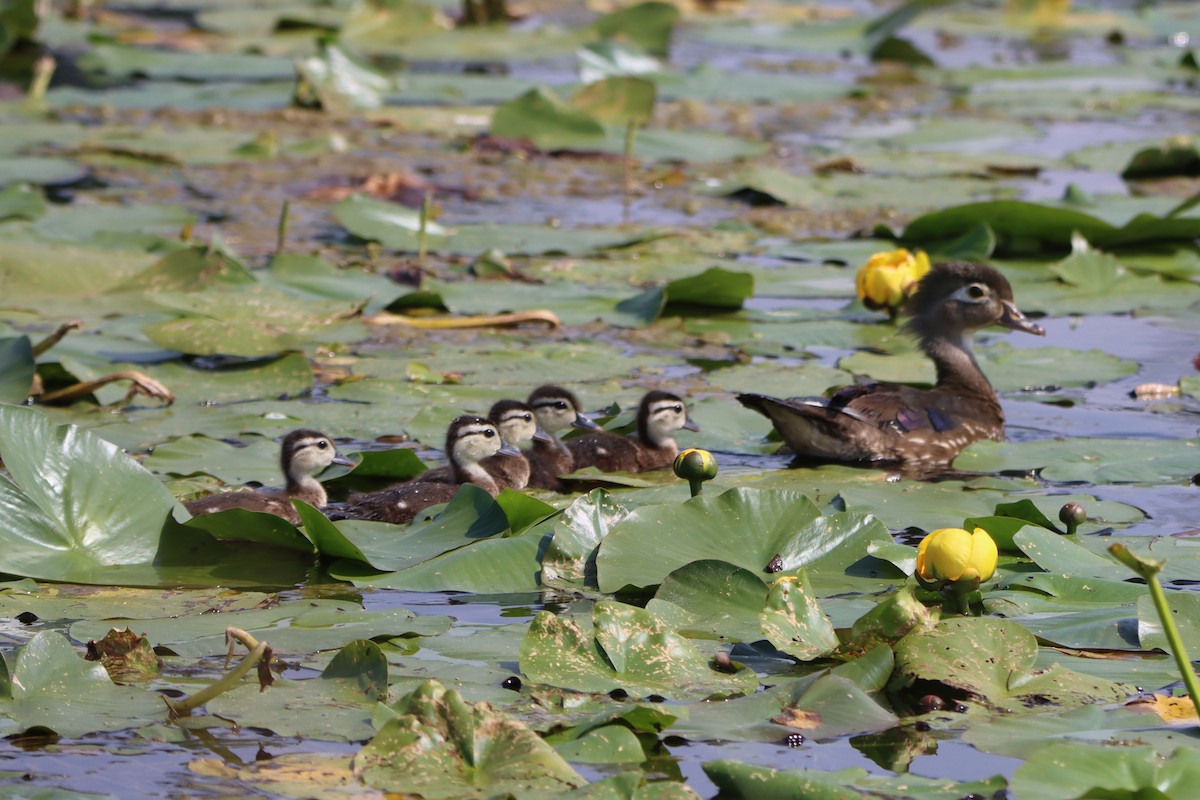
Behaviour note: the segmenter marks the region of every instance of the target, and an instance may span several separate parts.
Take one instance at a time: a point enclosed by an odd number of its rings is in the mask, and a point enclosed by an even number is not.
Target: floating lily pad
[[[521,670],[532,679],[545,684],[583,691],[606,692],[619,687],[635,696],[656,694],[677,699],[699,698],[753,693],[759,683],[752,671],[743,667],[731,673],[718,671],[711,662],[712,656],[669,629],[652,612],[612,601],[601,601],[593,608],[593,630],[587,631],[572,619],[543,611],[535,618],[521,646]]]
[[[733,489],[716,496],[702,495],[679,506],[649,506],[637,510],[617,524],[601,544],[596,561],[601,591],[617,591],[627,586],[640,587],[659,585],[670,571],[698,559],[725,560],[759,575],[780,572],[794,574],[804,566],[817,571],[825,569],[838,574],[866,556],[865,547],[870,540],[887,537],[886,529],[871,517],[843,512],[826,516],[808,498],[793,492],[745,489]]]
[[[1053,347],[1029,348],[1015,348],[1005,340],[975,350],[981,368],[998,391],[1019,391],[1024,388],[1051,386],[1074,386],[1108,382],[1137,373],[1136,362],[1110,355],[1100,350],[1079,351]],[[887,382],[934,383],[936,376],[931,362],[921,352],[908,352],[884,355],[860,352],[839,360],[838,367],[844,371],[871,376],[874,380]]]
[[[343,646],[317,678],[309,680],[276,680],[267,690],[261,690],[255,680],[249,680],[234,690],[221,695],[205,704],[208,711],[239,722],[268,728],[280,736],[310,736],[318,729],[322,739],[328,741],[360,741],[373,735],[372,714],[377,704],[387,699],[388,668],[386,659],[376,642],[358,639]],[[271,643],[271,633],[264,632],[265,641]]]
[[[897,667],[891,683],[892,690],[903,690],[917,681],[936,681],[986,706],[999,709],[1020,709],[1031,703],[1061,706],[1122,700],[1134,691],[1131,687],[1075,673],[1060,667],[1038,672],[1031,672],[1038,648],[1034,636],[1017,623],[993,618],[954,618],[942,620],[934,629],[916,631],[900,641],[895,647]]]
[[[1200,439],[1164,441],[1121,439],[1078,438],[1024,443],[982,441],[969,446],[955,461],[955,468],[980,472],[1019,471],[1038,470],[1043,479],[1056,482],[1119,483],[1156,483],[1186,479],[1197,473],[1197,454],[1200,450]]]
[[[10,522],[0,534],[5,554],[4,569],[10,573],[45,579],[90,582],[107,566],[151,563],[159,547],[160,533],[176,502],[159,480],[117,448],[94,435],[73,426],[56,428],[37,410],[12,406],[0,407],[0,451],[12,481],[0,481],[0,501]]]
[[[456,691],[447,690],[435,681],[428,681],[394,705],[395,717],[387,721],[372,740],[354,757],[354,770],[368,786],[393,792],[414,793],[427,798],[483,798],[505,793],[524,794],[537,791],[560,793],[586,782],[535,733],[521,723],[491,709],[486,704],[468,705]]]
[[[102,664],[84,661],[64,636],[56,632],[46,631],[37,635],[18,651],[11,667],[0,665],[0,726],[9,736],[33,728],[47,728],[64,737],[79,737],[92,732],[119,730],[161,719],[164,714],[162,702],[156,694],[143,689],[115,685]]]
[[[1187,747],[1180,747],[1165,758],[1152,747],[1121,747],[1074,742],[1049,745],[1031,756],[1013,775],[1012,786],[1014,794],[1033,800],[1056,800],[1099,792],[1115,800],[1150,796],[1178,800],[1189,797],[1196,780],[1200,779],[1200,754]]]
[[[792,797],[843,798],[867,796],[889,800],[954,800],[970,795],[989,796],[1004,792],[1007,782],[1000,776],[978,781],[960,783],[951,779],[936,779],[913,775],[898,777],[883,777],[872,774],[861,768],[853,767],[838,771],[824,771],[808,768],[804,769],[782,770],[732,761],[720,760],[703,764],[704,771],[719,788],[723,796],[745,800],[771,800]]]

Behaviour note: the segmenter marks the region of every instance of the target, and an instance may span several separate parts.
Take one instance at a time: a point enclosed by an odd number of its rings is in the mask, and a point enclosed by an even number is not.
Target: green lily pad
[[[953,691],[964,693],[971,699],[992,708],[1018,710],[1031,703],[1064,706],[1123,700],[1135,690],[1131,687],[1075,673],[1059,667],[1035,673],[1031,671],[1039,647],[1031,633],[1015,622],[991,618],[951,618],[942,620],[935,628],[915,631],[904,638],[895,647],[897,666],[890,685],[892,691],[903,690],[918,680],[939,682]]]
[[[803,567],[840,575],[847,567],[864,558],[868,541],[887,537],[886,528],[869,516],[842,512],[825,516],[809,499],[795,492],[746,489],[732,489],[716,496],[702,495],[677,506],[650,506],[638,509],[616,525],[601,544],[596,560],[600,590],[610,592],[629,586],[642,587],[658,585],[672,570],[696,560],[713,559],[725,561],[762,575],[777,558],[781,564],[775,571],[793,575]]]
[[[344,49],[333,43],[318,42],[318,54],[295,61],[295,69],[299,77],[295,100],[302,106],[315,106],[325,110],[343,112],[353,109],[375,109],[383,105],[384,99],[395,87],[395,81],[364,63]]]
[[[547,546],[541,560],[541,583],[555,588],[581,590],[597,588],[594,556],[601,541],[617,523],[630,513],[603,489],[595,489],[573,501],[555,522],[553,537]]]
[[[525,796],[532,792],[559,793],[586,783],[556,752],[528,727],[482,704],[471,706],[456,691],[447,690],[435,681],[427,681],[392,707],[396,716],[386,722],[373,739],[354,756],[354,771],[369,786],[391,792],[417,794],[427,798],[485,798],[507,793]]]
[[[63,635],[45,630],[33,638],[16,653],[10,672],[6,665],[0,669],[0,727],[9,735],[37,727],[47,728],[65,737],[79,737],[93,732],[118,730],[160,719],[164,713],[161,698],[143,689],[115,685],[101,663],[85,661]]]
[[[185,294],[162,293],[152,296],[160,305],[183,312],[183,316],[170,321],[149,325],[143,329],[148,339],[163,347],[185,353],[200,355],[220,354],[248,357],[272,355],[295,349],[313,336],[320,336],[332,326],[357,315],[364,304],[357,302],[305,301],[256,287],[252,289],[243,288],[213,289]]]
[[[34,220],[45,214],[47,208],[45,199],[41,192],[33,189],[23,184],[13,184],[0,191],[0,222],[12,219],[21,219]]]
[[[89,49],[79,60],[79,67],[86,72],[102,74],[118,78],[142,76],[154,79],[162,78],[207,81],[233,80],[250,81],[291,79],[295,69],[290,59],[270,56],[248,54],[191,52],[165,49],[151,49],[115,44],[100,43]]]
[[[825,800],[837,800],[868,796],[885,800],[956,800],[964,797],[1002,795],[1008,783],[1000,775],[984,780],[961,783],[952,779],[936,779],[913,775],[886,777],[874,775],[861,768],[853,767],[837,771],[823,771],[810,768],[783,770],[723,760],[704,763],[703,767],[706,774],[719,788],[723,797],[740,800],[778,800],[801,797]]]
[[[1076,797],[1101,796],[1115,800],[1134,800],[1153,797],[1168,800],[1182,800],[1191,796],[1196,780],[1200,779],[1200,754],[1188,747],[1180,747],[1165,758],[1152,747],[1120,747],[1072,742],[1050,745],[1032,755],[1013,775],[1012,784],[1014,795],[1033,800],[1063,800]]]
[[[0,408],[0,451],[12,481],[0,480],[0,503],[9,522],[0,534],[5,554],[4,571],[43,579],[90,582],[107,566],[150,563],[158,550],[160,533],[176,502],[160,481],[121,451],[95,435],[72,426],[55,428],[40,411],[22,407],[4,406]]]
[[[360,741],[373,735],[372,714],[376,705],[387,699],[388,677],[387,660],[375,642],[358,638],[340,649],[318,678],[307,680],[277,679],[267,690],[261,690],[255,680],[250,680],[208,702],[205,708],[211,713],[240,722],[268,728],[280,736],[311,736],[318,731],[321,739],[328,741]]]
[[[1141,483],[1153,484],[1188,479],[1197,473],[1197,454],[1200,450],[1200,439],[1173,440],[1165,441],[1125,439],[1074,438],[1023,443],[983,441],[970,445],[954,462],[955,468],[976,472],[1024,471],[1037,470],[1044,480],[1059,482],[1080,482],[1096,484]]]
[[[254,483],[270,486],[281,485],[282,478],[279,462],[279,445],[269,441],[256,441],[244,447],[235,447],[225,442],[202,436],[184,437],[156,447],[143,461],[143,467],[167,475],[184,476],[205,473],[217,478],[223,483],[236,486]]]
[[[1100,350],[1079,351],[1053,347],[1015,348],[1005,340],[976,349],[976,355],[982,369],[998,391],[1019,391],[1027,387],[1088,385],[1113,381],[1136,373],[1138,368],[1135,362],[1110,355]],[[916,352],[882,355],[860,351],[837,362],[840,369],[857,374],[865,374],[878,381],[933,384],[936,377],[932,364],[923,354]]]
[[[36,371],[31,341],[27,336],[0,338],[0,402],[8,404],[23,404],[30,393]]]
[[[712,657],[684,638],[666,628],[662,620],[649,611],[613,601],[600,601],[593,608],[592,630],[586,631],[573,619],[542,611],[535,617],[521,646],[520,668],[532,681],[582,691],[605,692],[620,688],[634,696],[655,694],[678,699],[695,699],[753,693],[759,684],[752,670],[741,666],[731,673],[716,670]]]
[[[217,613],[192,613],[179,617],[139,618],[133,621],[115,620],[77,622],[71,626],[71,635],[83,641],[101,638],[110,627],[126,625],[147,637],[153,645],[188,659],[222,655],[227,652],[226,627],[236,626],[271,645],[277,655],[304,658],[317,651],[339,649],[359,639],[385,640],[398,637],[435,636],[449,630],[450,618],[443,616],[420,616],[402,608],[364,609],[355,601],[323,600],[286,600],[266,608],[233,608]]]

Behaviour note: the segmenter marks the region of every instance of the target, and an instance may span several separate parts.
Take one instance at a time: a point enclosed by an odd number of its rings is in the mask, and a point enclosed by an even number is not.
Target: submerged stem
[[[239,629],[230,627],[226,631],[226,637],[230,644],[230,656],[232,656],[233,644],[235,640],[246,646],[249,652],[235,668],[207,687],[194,694],[177,701],[164,698],[171,712],[173,717],[185,716],[220,695],[236,686],[246,674],[252,670],[271,649],[266,642],[259,642],[246,632]]]

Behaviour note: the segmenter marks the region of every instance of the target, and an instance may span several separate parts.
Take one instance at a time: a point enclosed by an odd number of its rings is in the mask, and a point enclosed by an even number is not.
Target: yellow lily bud
[[[688,479],[710,480],[717,475],[718,467],[716,459],[709,451],[697,448],[688,448],[678,454],[673,465],[673,470],[678,477]]]
[[[701,491],[702,483],[715,477],[718,472],[718,464],[712,453],[706,450],[695,448],[690,448],[680,452],[673,463],[673,471],[678,477],[688,480],[692,497],[699,495]]]
[[[913,292],[918,282],[932,268],[927,254],[919,249],[914,255],[906,249],[902,248],[892,251],[875,253],[859,270],[856,277],[856,289],[858,298],[869,308],[877,310],[886,309],[893,318],[899,309]]]
[[[952,583],[962,581],[978,584],[991,578],[995,571],[998,555],[997,547],[988,533],[981,528],[976,528],[972,534],[961,528],[946,528],[933,531],[919,543],[916,569],[919,577],[928,582]]]

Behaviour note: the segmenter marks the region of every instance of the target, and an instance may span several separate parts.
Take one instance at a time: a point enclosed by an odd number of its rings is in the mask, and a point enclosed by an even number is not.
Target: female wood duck
[[[568,492],[568,487],[558,476],[575,471],[575,462],[573,454],[557,437],[558,432],[574,427],[592,431],[600,431],[599,426],[582,413],[582,406],[575,394],[564,388],[553,385],[543,385],[533,390],[526,403],[532,408],[541,429],[547,436],[547,440],[535,440],[527,456],[531,469],[528,487]]]
[[[566,440],[565,443],[575,460],[575,469],[593,466],[605,471],[641,472],[670,466],[678,453],[678,446],[672,435],[680,429],[699,431],[698,427],[688,417],[684,401],[676,395],[659,390],[646,393],[640,404],[637,415],[637,439],[603,431]]]
[[[520,451],[531,442],[550,441],[550,437],[540,428],[532,408],[519,400],[504,399],[496,402],[490,409],[487,417],[497,428],[504,442]],[[528,485],[532,467],[524,451],[517,456],[494,455],[482,460],[480,464],[496,482],[500,489],[509,488],[520,490]],[[420,481],[462,483],[455,479],[453,468],[449,465],[422,473]]]
[[[909,303],[906,330],[916,337],[922,350],[936,364],[937,382],[932,390],[893,384],[848,385],[828,398],[776,398],[755,394],[739,394],[738,401],[770,418],[792,451],[800,458],[852,462],[893,462],[920,467],[947,466],[968,443],[983,439],[1003,439],[1005,419],[997,395],[974,359],[969,338],[975,331],[995,325],[1044,336],[1044,329],[1028,320],[1014,304],[1011,286],[1001,273],[989,266],[967,262],[937,263],[921,281]]]
[[[332,441],[322,433],[307,429],[299,429],[286,434],[281,443],[281,466],[287,485],[281,490],[243,491],[224,492],[185,503],[185,507],[194,516],[236,508],[272,514],[283,518],[296,525],[300,525],[300,519],[291,501],[294,497],[316,508],[326,505],[327,497],[324,487],[314,476],[333,464],[354,466],[355,462],[338,454]]]
[[[452,422],[447,433],[446,449],[454,479],[452,483],[418,480],[400,484],[380,491],[352,497],[338,516],[342,517],[398,523],[407,523],[423,510],[433,505],[449,502],[458,490],[458,484],[470,482],[479,485],[495,497],[502,488],[480,463],[491,456],[516,457],[521,453],[516,448],[504,443],[495,424],[485,418],[474,416],[461,416]]]

